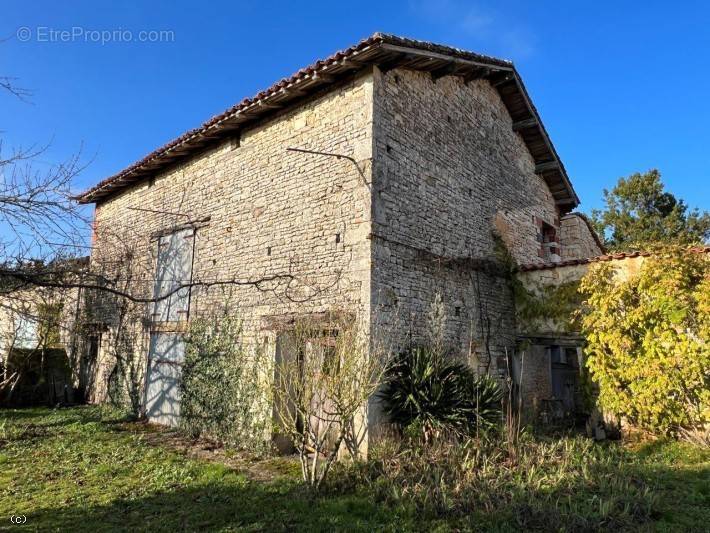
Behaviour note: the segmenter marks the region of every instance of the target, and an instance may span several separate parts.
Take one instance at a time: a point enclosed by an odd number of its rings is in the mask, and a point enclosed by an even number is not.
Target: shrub
[[[386,375],[386,382],[380,394],[385,410],[392,422],[404,428],[417,427],[422,429],[426,439],[438,432],[451,432],[461,435],[472,434],[478,429],[487,429],[500,420],[502,394],[496,382],[487,377],[477,378],[469,367],[461,363],[447,361],[438,351],[425,348],[417,347],[401,354]]]
[[[604,410],[624,417],[633,424],[657,433],[676,434],[707,430],[710,423],[710,264],[705,255],[680,249],[669,249],[653,257],[646,259],[637,273],[625,277],[610,264],[599,264],[582,279],[581,289],[586,296],[583,326],[587,342],[587,365],[593,379],[599,384],[599,403]]]
[[[194,436],[205,435],[216,439],[225,444],[258,453],[263,453],[269,446],[271,421],[268,411],[269,400],[266,396],[264,369],[269,368],[262,360],[263,352],[257,347],[249,346],[242,337],[242,325],[239,318],[228,314],[221,317],[198,318],[192,321],[185,339],[185,356],[180,387],[181,401],[181,413],[180,422],[182,429]]]

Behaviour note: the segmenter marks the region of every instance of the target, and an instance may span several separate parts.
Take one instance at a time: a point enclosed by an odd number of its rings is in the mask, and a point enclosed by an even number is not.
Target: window
[[[567,364],[566,355],[566,351],[559,346],[553,345],[548,348],[550,355],[551,363],[556,364]]]
[[[38,321],[33,318],[21,315],[18,318],[16,329],[14,345],[15,348],[24,349],[36,349],[40,343],[39,328]]]
[[[194,248],[194,229],[190,228],[160,237],[158,247],[155,287],[154,291],[155,305],[153,315],[153,321],[160,322],[187,320],[190,300],[190,289],[189,285],[192,281],[192,267]]]
[[[330,337],[326,336],[310,340],[307,344],[306,351],[307,356],[319,358],[320,362],[321,370],[326,376],[335,376],[340,370],[340,361],[338,355],[335,336]]]
[[[574,347],[562,347],[558,345],[552,345],[547,347],[549,357],[552,364],[567,365],[574,365],[574,362],[577,356],[577,349]]]
[[[549,261],[556,262],[560,260],[560,248],[555,227],[542,221],[541,235],[542,247],[542,257]]]

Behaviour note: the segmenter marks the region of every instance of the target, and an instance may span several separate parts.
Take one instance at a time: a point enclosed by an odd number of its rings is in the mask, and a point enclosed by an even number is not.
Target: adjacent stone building
[[[228,301],[237,306],[251,337],[278,352],[283,325],[297,315],[321,316],[334,311],[352,313],[367,335],[389,334],[400,345],[424,340],[428,312],[436,300],[445,307],[445,339],[452,352],[485,373],[506,374],[518,343],[513,296],[503,268],[504,259],[531,266],[601,254],[603,250],[586,221],[571,211],[580,203],[515,67],[509,62],[452,48],[378,33],[354,46],[311,65],[204,123],[82,194],[79,201],[96,204],[92,269],[103,272],[109,285],[131,295],[130,305],[119,305],[112,294],[98,294],[88,300],[98,363],[96,402],[110,392],[110,378],[119,366],[132,400],[155,421],[174,424],[179,416],[180,336],[187,322]],[[527,371],[545,372],[544,368],[531,361]],[[370,424],[378,419],[375,408],[370,410]],[[150,298],[170,294],[156,303]]]
[[[82,305],[82,288],[55,288],[7,280],[0,297],[0,405],[50,405],[74,403],[83,399],[83,391],[93,371],[85,366],[81,336],[78,326],[81,321]],[[88,265],[88,257],[71,260],[59,261],[48,268],[68,269],[79,272]]]

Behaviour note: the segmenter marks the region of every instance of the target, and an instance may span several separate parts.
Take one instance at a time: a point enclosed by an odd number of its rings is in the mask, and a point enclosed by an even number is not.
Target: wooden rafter
[[[457,71],[459,67],[456,63],[452,61],[445,65],[431,71],[430,74],[433,81],[436,81],[442,77],[449,75],[451,75]]]
[[[512,127],[513,131],[518,131],[529,128],[539,126],[539,123],[536,117],[530,118],[513,122]]]
[[[560,170],[560,166],[558,161],[549,161],[545,162],[537,163],[535,167],[535,173],[539,174],[550,171],[555,170]]]

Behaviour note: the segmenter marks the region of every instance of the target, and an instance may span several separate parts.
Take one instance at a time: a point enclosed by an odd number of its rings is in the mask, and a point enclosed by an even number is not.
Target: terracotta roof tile
[[[242,101],[205,122],[199,127],[190,130],[152,152],[116,174],[103,180],[77,197],[80,202],[87,203],[99,201],[190,154],[202,149],[209,143],[220,137],[239,130],[248,122],[260,119],[264,111],[260,105],[264,100],[277,98],[295,86],[299,89],[316,80],[321,72],[337,77],[342,74],[344,60],[358,60],[360,69],[403,54],[414,53],[425,54],[430,59],[441,61],[463,61],[471,68],[488,69],[488,73],[505,71],[514,75],[509,80],[508,97],[518,99],[522,104],[517,111],[536,119],[528,134],[536,138],[527,141],[529,148],[535,145],[537,151],[536,162],[553,162],[558,166],[545,179],[564,184],[558,199],[565,210],[573,208],[579,201],[529,96],[511,62],[504,60],[451,47],[382,33],[376,33],[352,46],[299,70],[291,76],[281,79],[268,88]],[[294,97],[288,104],[298,99]]]
[[[633,251],[631,252],[625,252],[606,254],[589,258],[568,260],[554,263],[526,264],[520,266],[519,270],[523,272],[551,269],[572,266],[588,264],[592,263],[619,260],[630,258],[643,257],[648,257],[654,254],[648,251]],[[694,253],[710,253],[710,246],[698,246],[694,247],[690,247],[688,250]]]

